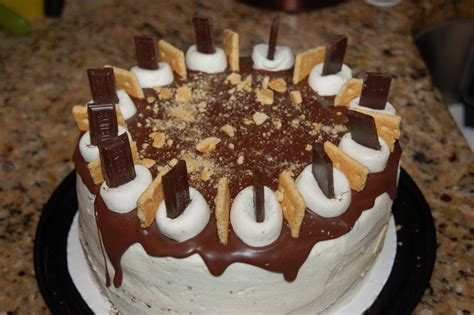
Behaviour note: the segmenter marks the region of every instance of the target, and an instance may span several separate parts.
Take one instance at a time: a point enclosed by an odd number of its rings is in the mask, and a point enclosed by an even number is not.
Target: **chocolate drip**
[[[279,26],[280,21],[278,16],[273,19],[273,21],[271,27],[269,39],[268,50],[267,55],[267,59],[272,60],[274,60],[276,49]]]
[[[221,275],[231,263],[239,262],[254,265],[270,271],[282,273],[287,281],[294,281],[301,266],[305,261],[314,245],[318,242],[339,237],[349,232],[363,211],[374,206],[375,197],[387,192],[392,200],[396,197],[397,185],[396,181],[401,150],[397,142],[391,155],[383,172],[369,174],[367,182],[363,191],[359,192],[352,191],[352,201],[348,209],[340,217],[328,218],[321,217],[307,209],[298,238],[292,238],[286,222],[278,239],[273,243],[267,246],[258,248],[251,247],[242,242],[231,229],[227,246],[222,245],[219,241],[217,235],[216,221],[213,214],[202,232],[192,239],[180,243],[170,239],[163,235],[155,224],[146,229],[142,229],[135,210],[125,214],[120,214],[108,210],[99,194],[95,202],[99,227],[106,252],[115,270],[113,281],[115,287],[119,287],[123,279],[121,264],[121,257],[130,246],[136,243],[140,243],[149,256],[164,257],[184,258],[197,253],[201,256],[212,275],[217,276]],[[282,248],[291,248],[291,251],[286,251]]]

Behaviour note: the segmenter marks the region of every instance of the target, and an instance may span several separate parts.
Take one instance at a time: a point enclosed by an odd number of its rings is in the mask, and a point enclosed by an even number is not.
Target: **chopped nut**
[[[222,127],[221,128],[222,131],[226,133],[229,137],[234,137],[235,133],[235,128],[232,126],[228,124],[227,124]]]
[[[176,101],[179,103],[186,103],[190,101],[192,97],[192,92],[190,88],[186,86],[182,86],[178,88],[176,92]]]
[[[282,93],[286,92],[287,88],[287,85],[285,80],[281,78],[278,79],[270,81],[268,85],[270,89],[271,89],[277,92]]]
[[[272,119],[272,122],[275,128],[278,130],[282,127],[282,123],[280,118],[276,118]]]
[[[302,101],[302,96],[300,91],[296,90],[290,92],[290,98],[293,104],[300,104]]]
[[[221,139],[216,137],[209,137],[202,140],[196,145],[196,149],[200,152],[204,153],[208,153],[214,151],[216,148],[217,144],[221,142]]]
[[[244,121],[243,121],[245,125],[251,125],[252,124],[252,120],[248,118],[244,118]]]
[[[153,139],[153,141],[152,146],[159,149],[163,147],[165,142],[165,133],[161,132],[153,132],[148,136]]]
[[[161,88],[161,90],[159,92],[159,96],[160,100],[167,100],[172,98],[173,96],[173,89],[164,87],[165,88]]]
[[[200,179],[204,181],[206,181],[210,179],[212,175],[212,173],[209,169],[205,168],[203,172],[201,174]]]
[[[192,112],[184,109],[180,107],[173,107],[169,109],[169,114],[174,117],[186,121],[194,121],[195,119]]]
[[[242,155],[240,155],[237,160],[237,164],[242,165],[244,161],[244,156]]]
[[[321,123],[313,123],[313,127],[316,132],[320,132],[322,128],[323,127]]]
[[[228,148],[233,150],[235,147],[233,143],[229,143],[228,146]]]
[[[305,148],[306,151],[311,151],[312,149],[312,145],[308,144],[307,144]]]
[[[261,103],[266,105],[270,105],[273,104],[273,91],[268,89],[257,89],[256,91],[257,101]]]
[[[148,98],[147,96],[147,101],[148,103],[152,103],[156,101],[156,98],[153,96],[149,96]]]
[[[252,77],[253,76],[249,75],[245,78],[245,80],[237,84],[237,90],[240,91],[244,90],[245,91],[250,92],[252,89]]]
[[[146,168],[150,168],[154,166],[156,163],[156,161],[151,159],[146,158],[142,160],[142,165],[146,167]]]
[[[227,76],[226,81],[230,82],[232,85],[236,85],[240,83],[241,81],[241,75],[233,72]]]
[[[147,149],[149,145],[148,143],[143,143],[141,147],[143,148],[141,149]]]
[[[174,142],[172,139],[168,139],[166,142],[169,147],[171,147]]]
[[[264,113],[260,112],[256,112],[253,116],[253,119],[256,125],[260,125],[264,123],[269,117]]]

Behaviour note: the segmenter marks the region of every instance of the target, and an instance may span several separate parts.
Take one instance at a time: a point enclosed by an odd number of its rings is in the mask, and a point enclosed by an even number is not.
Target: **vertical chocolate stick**
[[[111,188],[120,186],[134,179],[136,175],[131,150],[130,144],[127,133],[122,134],[122,135],[108,139],[99,144],[99,149],[102,173],[106,182],[107,186]]]
[[[255,211],[256,222],[260,223],[265,220],[264,197],[264,193],[263,176],[262,172],[257,168],[253,168],[253,195]]]
[[[347,115],[349,122],[351,134],[352,139],[356,142],[362,145],[370,148],[376,150],[380,150],[381,147],[379,141],[376,127],[375,122],[372,116],[368,115],[356,111],[348,110]]]
[[[267,54],[267,59],[272,60],[274,60],[276,49],[278,35],[280,20],[279,21],[279,16],[275,16],[273,20],[271,27]]]
[[[112,68],[98,68],[96,69],[88,69],[87,72],[92,96],[94,103],[103,104],[111,103],[116,104],[119,102],[116,90],[116,84],[114,74]]]
[[[324,150],[321,146],[313,146],[312,169],[312,173],[317,183],[321,190],[328,199],[334,198],[334,186],[333,167],[332,162]]]
[[[326,47],[326,51],[322,73],[323,76],[326,75],[334,74],[340,71],[342,67],[344,60],[346,50],[347,46],[347,37],[344,35],[338,35],[330,39]]]
[[[159,68],[155,48],[155,39],[151,36],[135,36],[135,44],[137,64],[139,68],[150,70],[155,70]]]
[[[203,17],[195,16],[193,19],[195,34],[197,51],[206,54],[212,54],[216,52],[214,42],[212,36],[212,19],[209,17]]]
[[[164,196],[167,213],[167,217],[172,219],[176,218],[181,215],[191,201],[189,191],[188,177],[186,163],[184,160],[179,160],[177,164],[167,173],[163,177],[163,184]]]
[[[366,75],[363,84],[359,105],[375,109],[384,109],[388,98],[392,78],[390,74],[376,73],[366,73]]]
[[[92,145],[98,145],[104,141],[117,136],[118,134],[118,127],[115,106],[114,104],[98,104],[92,103],[87,105],[88,116],[90,136]]]

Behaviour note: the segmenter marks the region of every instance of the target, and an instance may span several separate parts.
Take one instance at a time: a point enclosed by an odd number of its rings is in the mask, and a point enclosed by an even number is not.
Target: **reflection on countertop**
[[[267,39],[268,26],[275,12],[258,9],[232,1],[217,2],[204,0],[188,3],[177,1],[155,2],[140,0],[119,4],[107,0],[105,5],[67,7],[61,20],[48,19],[35,23],[32,37],[12,38],[0,33],[1,50],[0,75],[0,249],[0,286],[4,292],[0,298],[0,312],[37,313],[48,312],[36,285],[32,261],[34,233],[42,207],[57,185],[73,168],[71,157],[78,134],[71,112],[72,105],[85,103],[90,98],[85,69],[110,64],[128,67],[134,63],[133,35],[144,32],[166,40],[183,49],[194,40],[190,19],[195,12],[213,16],[217,36],[226,26],[241,34],[242,55],[249,54],[253,44]],[[425,65],[420,57],[412,37],[412,29],[419,29],[456,16],[473,15],[472,1],[405,1],[393,8],[379,9],[359,1],[348,1],[338,6],[296,15],[281,14],[280,40],[297,52],[322,44],[334,33],[348,34],[349,45],[346,61],[352,68],[355,77],[360,77],[364,71],[385,71],[395,75],[390,99],[403,118],[401,144],[404,151],[403,166],[420,187],[433,212],[439,245],[436,264],[430,285],[415,312],[421,314],[474,310],[472,258],[473,250],[474,158],[443,103],[439,92],[433,88]]]

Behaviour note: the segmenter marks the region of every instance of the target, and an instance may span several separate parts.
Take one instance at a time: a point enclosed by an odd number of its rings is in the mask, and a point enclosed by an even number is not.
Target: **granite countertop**
[[[213,16],[216,35],[226,26],[241,33],[242,54],[248,54],[253,44],[267,39],[268,27],[275,13],[228,1],[218,2],[203,0],[193,3],[180,1],[154,2],[139,0],[117,5],[113,0],[92,7],[78,5],[67,7],[63,19],[45,19],[34,24],[32,36],[14,39],[0,32],[1,52],[0,75],[0,285],[0,312],[37,313],[48,312],[36,284],[32,261],[35,230],[43,205],[60,182],[73,168],[71,157],[78,134],[71,112],[72,105],[83,104],[90,99],[85,69],[110,64],[127,68],[134,63],[133,34],[148,33],[167,40],[183,49],[194,40],[190,19],[195,12]],[[299,15],[281,15],[280,43],[289,44],[296,53],[322,44],[334,33],[346,33],[350,42],[346,60],[357,78],[366,70],[390,72],[396,77],[392,85],[391,100],[403,118],[401,144],[404,151],[402,164],[421,189],[431,208],[435,221],[438,243],[437,259],[430,285],[415,312],[423,314],[461,311],[468,313],[474,309],[473,239],[474,235],[474,155],[469,149],[444,105],[439,92],[433,88],[427,70],[414,45],[410,30],[457,16],[473,15],[469,1],[407,1],[389,9],[377,9],[359,1],[348,1],[338,6]]]

